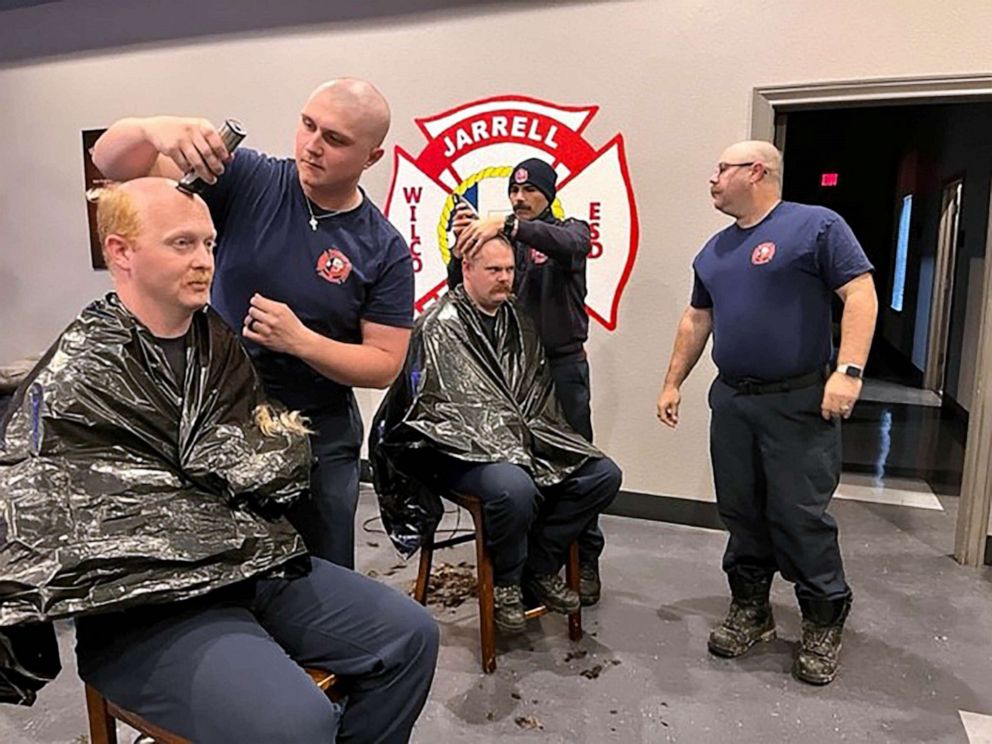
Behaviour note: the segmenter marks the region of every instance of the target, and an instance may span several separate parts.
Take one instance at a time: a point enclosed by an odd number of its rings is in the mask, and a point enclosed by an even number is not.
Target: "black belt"
[[[824,381],[829,374],[828,367],[810,373],[799,376],[776,381],[767,381],[756,378],[742,377],[731,377],[721,373],[718,379],[741,394],[746,395],[756,395],[785,392],[806,388]]]

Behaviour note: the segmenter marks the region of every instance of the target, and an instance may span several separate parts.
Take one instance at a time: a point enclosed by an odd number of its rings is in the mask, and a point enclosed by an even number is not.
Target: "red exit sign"
[[[821,187],[836,187],[838,184],[839,173],[821,173]]]

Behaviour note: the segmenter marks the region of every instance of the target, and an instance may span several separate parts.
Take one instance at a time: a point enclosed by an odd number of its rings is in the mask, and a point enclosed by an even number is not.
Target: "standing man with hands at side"
[[[681,385],[696,364],[712,332],[714,340],[713,357],[720,373],[710,389],[712,462],[719,513],[730,534],[723,562],[733,597],[727,617],[709,636],[709,650],[717,656],[738,657],[758,642],[776,637],[769,595],[774,572],[794,583],[803,618],[802,639],[792,672],[800,681],[825,685],[836,677],[843,626],[853,598],[844,576],[835,520],[826,511],[839,480],[841,457],[840,418],[848,418],[859,395],[877,315],[877,302],[870,263],[844,219],[829,209],[781,201],[782,158],[777,149],[765,142],[745,141],[726,149],[709,181],[714,206],[737,221],[711,238],[695,258],[693,296],[680,322],[669,367],[657,404],[657,418],[673,429],[678,423]],[[832,342],[831,309],[833,293],[844,302],[837,366],[831,372]]]
[[[459,201],[452,225],[457,241],[448,268],[450,288],[462,282],[461,256],[473,256],[486,242],[501,234],[514,245],[516,268],[514,288],[518,304],[534,321],[547,355],[558,400],[571,427],[589,442],[593,440],[589,367],[584,346],[588,336],[588,317],[585,307],[587,258],[591,250],[590,227],[584,221],[572,218],[559,221],[551,211],[557,194],[557,174],[550,164],[532,157],[514,167],[509,177],[508,192],[513,214],[479,217],[465,201]],[[595,605],[602,594],[598,560],[606,543],[596,518],[579,537],[582,605]]]
[[[96,142],[94,163],[109,178],[124,181],[151,174],[177,178],[191,169],[213,186],[204,196],[219,232],[216,275],[211,302],[231,327],[240,330],[270,395],[309,417],[317,463],[311,476],[311,497],[289,515],[313,554],[349,568],[354,566],[354,519],[357,506],[362,423],[352,387],[387,388],[403,365],[413,319],[413,271],[407,244],[358,185],[363,172],[380,160],[390,121],[390,108],[380,92],[367,81],[345,78],[325,83],[313,91],[298,117],[294,158],[274,158],[242,147],[232,159],[211,122],[203,119],[162,116],[118,121]]]

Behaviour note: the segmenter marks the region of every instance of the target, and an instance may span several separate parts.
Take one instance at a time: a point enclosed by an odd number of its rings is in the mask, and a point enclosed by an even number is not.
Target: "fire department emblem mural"
[[[510,214],[507,185],[514,164],[533,156],[549,162],[558,173],[558,193],[552,208],[556,217],[574,217],[590,223],[592,247],[587,266],[588,293],[586,303],[588,314],[609,330],[615,330],[621,294],[633,267],[638,241],[636,206],[628,172],[622,134],[618,134],[598,149],[583,137],[583,131],[599,110],[599,106],[563,106],[520,96],[502,96],[472,102],[433,116],[414,120],[428,141],[415,158],[398,145],[395,149],[393,179],[384,213],[406,239],[413,259],[416,281],[416,306],[418,314],[446,290],[446,267],[454,240],[450,227],[455,193],[464,196],[481,215]]]

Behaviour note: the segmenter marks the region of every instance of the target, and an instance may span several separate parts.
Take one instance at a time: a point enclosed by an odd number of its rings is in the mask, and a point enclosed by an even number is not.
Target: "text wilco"
[[[403,195],[406,203],[409,207],[410,230],[407,240],[415,274],[423,269],[423,261],[421,255],[421,239],[417,229],[417,208],[423,192],[422,187],[403,187]]]
[[[449,158],[463,150],[487,141],[497,139],[501,141],[529,141],[541,144],[549,150],[558,149],[558,144],[555,139],[560,127],[550,119],[539,116],[524,114],[510,116],[486,114],[478,118],[460,122],[454,130],[446,133],[440,138],[444,146],[444,156]]]

